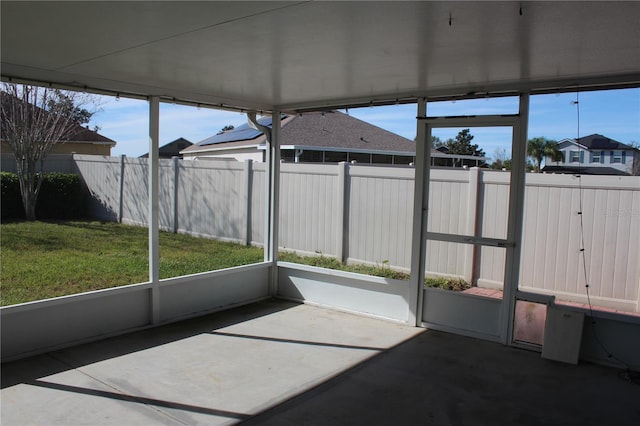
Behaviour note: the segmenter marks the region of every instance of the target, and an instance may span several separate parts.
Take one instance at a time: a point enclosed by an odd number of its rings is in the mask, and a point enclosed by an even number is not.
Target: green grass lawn
[[[0,224],[0,307],[9,305],[148,281],[148,228],[93,221],[69,221],[65,222],[21,222]],[[160,278],[168,278],[260,262],[263,258],[263,249],[180,234],[160,232]],[[404,280],[409,279],[409,274],[391,269],[385,262],[377,266],[359,265],[347,265],[334,258],[323,256],[302,257],[294,253],[279,253],[279,260],[333,269]],[[461,280],[427,278],[424,285],[458,291],[471,287]]]
[[[0,227],[0,305],[4,306],[13,304],[148,281],[148,228],[92,221],[72,221],[68,222],[26,222],[4,223]],[[263,249],[179,234],[160,232],[160,278],[166,278],[259,262],[263,260]]]

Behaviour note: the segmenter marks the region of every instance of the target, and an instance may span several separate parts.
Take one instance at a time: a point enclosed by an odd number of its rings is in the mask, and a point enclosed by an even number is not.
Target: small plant
[[[425,286],[434,288],[438,288],[453,291],[458,291],[458,292],[466,290],[473,287],[463,279],[457,278],[437,277],[439,278],[425,278]]]
[[[382,260],[374,265],[356,264],[346,264],[335,258],[322,255],[318,256],[302,256],[292,252],[279,252],[279,260],[289,262],[302,264],[330,269],[359,273],[368,275],[401,280],[409,280],[410,276],[408,272],[399,271],[391,268],[389,260]],[[473,287],[463,279],[457,278],[439,277],[437,278],[425,278],[425,286],[453,291],[463,291]]]
[[[389,262],[389,260],[384,259],[380,264],[376,262],[376,267],[379,271],[380,276],[386,276],[386,275],[390,269]]]

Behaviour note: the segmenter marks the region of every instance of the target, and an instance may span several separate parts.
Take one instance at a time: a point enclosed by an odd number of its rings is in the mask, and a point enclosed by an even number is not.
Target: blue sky
[[[579,93],[579,104],[575,105],[576,93],[569,93],[531,96],[528,137],[542,136],[557,140],[599,133],[623,143],[640,143],[640,88]],[[146,101],[101,96],[101,111],[95,114],[90,125],[100,126],[100,133],[116,141],[117,145],[112,151],[112,155],[140,156],[148,151],[148,105]],[[182,137],[194,142],[198,142],[216,133],[227,124],[237,126],[246,122],[246,114],[162,103],[160,110],[160,145]],[[348,110],[350,115],[410,139],[416,136],[416,104],[380,107],[368,107]],[[429,103],[427,112],[429,116],[497,114],[517,113],[517,98],[496,98],[465,101]],[[491,158],[500,147],[510,154],[510,131],[498,128],[477,129],[471,128],[475,143]],[[455,137],[459,129],[435,132],[442,140]]]

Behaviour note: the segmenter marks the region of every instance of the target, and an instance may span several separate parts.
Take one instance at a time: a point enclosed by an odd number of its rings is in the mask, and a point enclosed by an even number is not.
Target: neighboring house
[[[57,142],[48,154],[69,154],[74,153],[81,154],[110,156],[112,148],[116,146],[116,142],[92,130],[87,126],[85,127],[77,123],[70,135],[70,136]],[[2,140],[2,135],[0,135],[0,152],[3,154],[13,154],[13,151],[9,144]],[[4,92],[1,96],[11,98],[16,102],[23,102]],[[41,110],[39,107],[35,106],[36,109]]]
[[[344,161],[368,164],[385,164],[408,165],[415,161],[415,142],[340,112],[336,111],[329,111],[283,116],[280,135],[281,160],[288,162],[336,163]],[[184,159],[209,158],[223,158],[241,161],[249,159],[259,162],[264,162],[266,143],[266,137],[260,132],[244,124],[231,130],[218,134],[199,142],[182,152]],[[465,156],[454,156],[433,150],[432,156],[455,159],[462,157],[468,157],[481,162],[488,159]],[[261,125],[271,126],[271,117],[266,117],[258,120]]]
[[[50,154],[68,154],[72,153],[94,155],[110,156],[112,148],[116,146],[116,142],[100,134],[95,131],[77,124],[76,129],[70,137],[55,144]],[[0,150],[3,154],[8,154],[13,153],[12,149],[5,141],[1,141]]]
[[[563,156],[562,162],[553,162],[550,158],[545,158],[545,166],[541,171],[553,173],[576,173],[600,175],[638,175],[640,170],[640,150],[598,134],[594,134],[576,139],[564,139],[558,142],[558,147]]]
[[[160,147],[159,148],[159,158],[171,158],[175,157],[184,158],[180,152],[193,145],[193,143],[184,138],[181,137]],[[138,158],[148,158],[149,154],[147,153]]]

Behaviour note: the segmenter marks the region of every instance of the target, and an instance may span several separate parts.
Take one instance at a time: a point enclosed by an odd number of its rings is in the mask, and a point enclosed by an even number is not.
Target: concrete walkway
[[[640,425],[640,386],[627,381],[617,370],[587,364],[572,366],[541,359],[539,354],[496,344],[288,302],[271,300],[184,322],[59,351],[2,365],[1,425],[157,425],[231,424],[235,423],[289,425],[540,425],[545,424],[584,425],[595,424]]]

